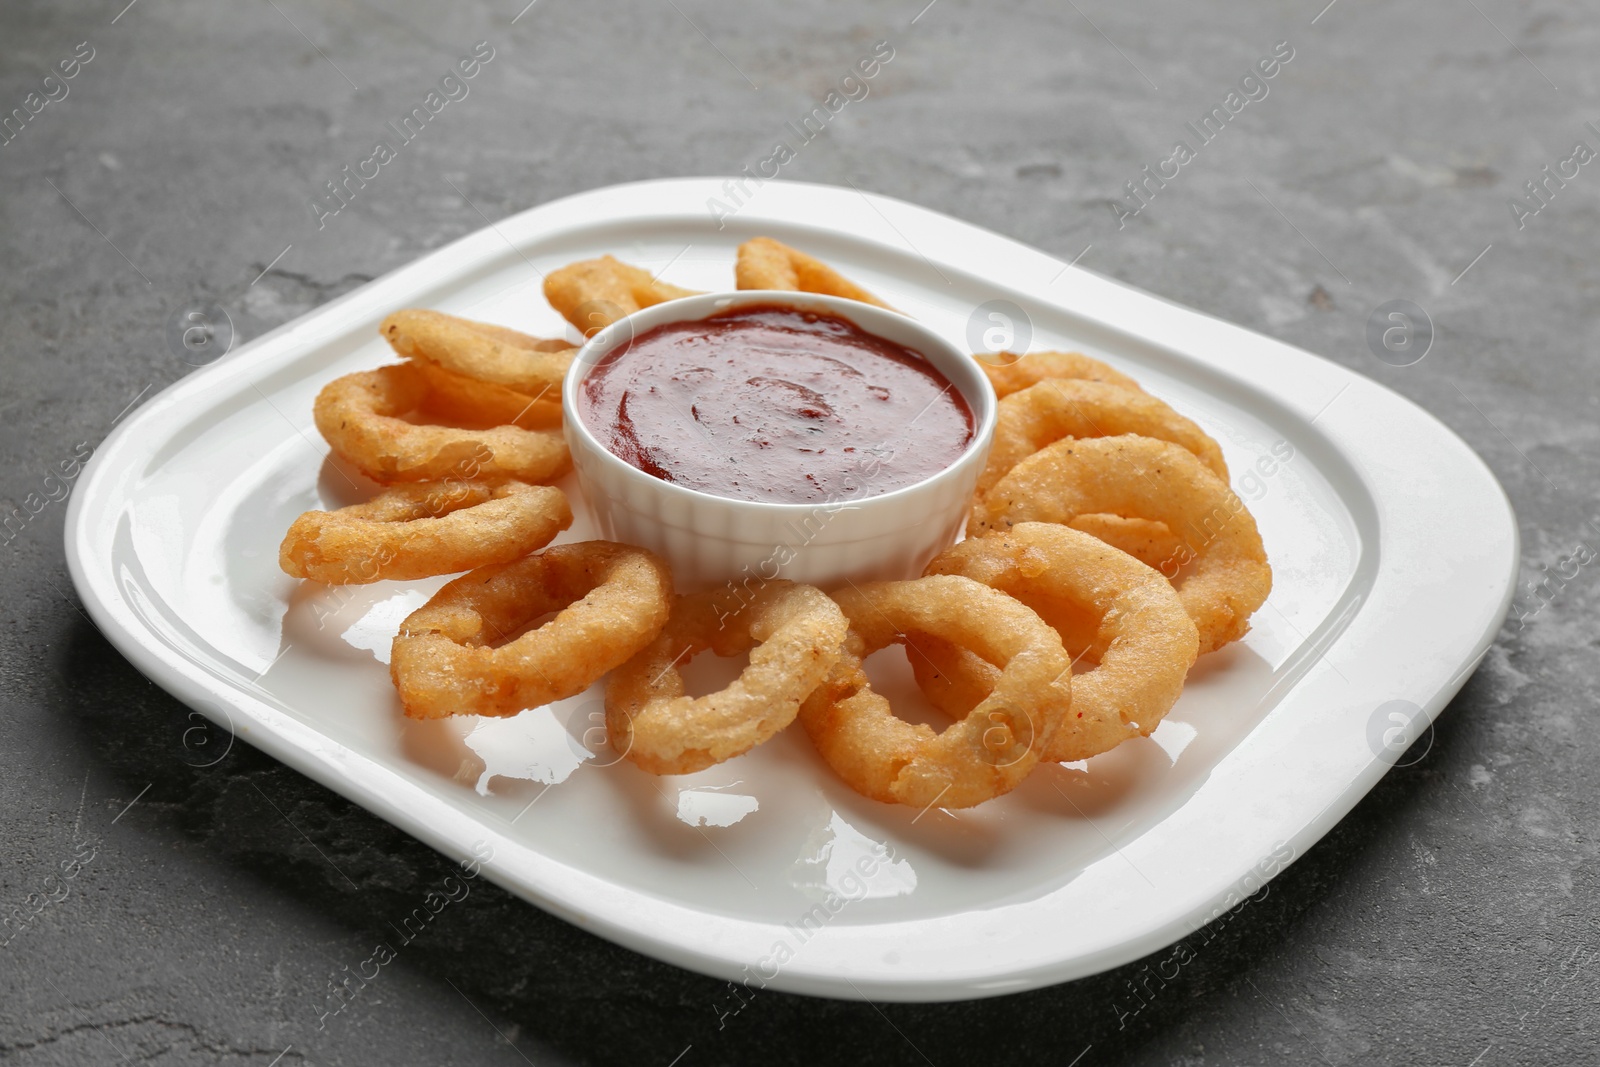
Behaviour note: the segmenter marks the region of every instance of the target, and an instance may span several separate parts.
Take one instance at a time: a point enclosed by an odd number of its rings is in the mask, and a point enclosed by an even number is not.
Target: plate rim
[[[460,862],[483,842],[496,854],[482,864],[483,875],[527,901],[631,949],[714,977],[748,981],[752,946],[781,933],[779,924],[713,914],[657,900],[541,855],[352,749],[347,748],[206,670],[149,628],[118,592],[107,533],[115,528],[137,467],[160,455],[188,423],[168,416],[206,394],[274,375],[321,335],[336,336],[389,302],[385,295],[491,262],[534,240],[625,221],[637,226],[701,215],[729,178],[652,179],[589,190],[537,206],[474,231],[256,338],[216,362],[177,380],[126,417],[94,452],[69,499],[64,536],[70,577],[95,625],[140,671],[210,719],[218,709],[238,736]],[[804,226],[856,241],[873,218],[922,238],[910,251],[935,270],[975,258],[986,265],[985,281],[1170,352],[1269,396],[1312,429],[1347,462],[1383,512],[1380,521],[1371,590],[1270,714],[1218,763],[1202,792],[1249,747],[1270,720],[1291,712],[1290,700],[1343,644],[1368,648],[1379,580],[1397,618],[1409,618],[1388,587],[1424,553],[1384,532],[1422,520],[1400,473],[1385,466],[1370,434],[1377,425],[1449,466],[1457,496],[1472,496],[1480,543],[1440,522],[1431,557],[1500,563],[1462,612],[1453,650],[1389,687],[1431,724],[1489,649],[1511,604],[1520,558],[1519,530],[1508,497],[1481,457],[1434,415],[1389,388],[1319,356],[1086,270],[976,225],[898,199],[841,187],[771,180],[739,210],[740,230]],[[1093,884],[1074,887],[1094,870],[1021,905],[897,922],[828,926],[760,988],[851,999],[933,1001],[1002,995],[1086,976],[1157,951],[1205,925],[1251,873],[1190,888],[1186,905],[1140,931],[1079,949],[1049,948],[1023,962],[995,964],[975,949],[1001,936],[984,922],[1048,920],[1071,892],[1090,892],[1108,879],[1103,861]],[[1337,823],[1387,771],[1387,764],[1364,743],[1367,753],[1339,751],[1341,788],[1279,843],[1297,857]],[[861,958],[862,941],[877,949],[882,935],[968,939],[915,957],[932,969],[913,974],[908,961],[872,966]],[[1245,375],[1271,371],[1273,363],[1305,372],[1305,388],[1276,392]],[[1201,798],[1198,790],[1158,824],[1161,828]],[[1064,277],[1070,297],[1045,295]],[[1238,870],[1237,850],[1225,851],[1228,870]],[[1176,336],[1191,338],[1192,351],[1169,343]],[[1339,404],[1353,390],[1362,405]]]

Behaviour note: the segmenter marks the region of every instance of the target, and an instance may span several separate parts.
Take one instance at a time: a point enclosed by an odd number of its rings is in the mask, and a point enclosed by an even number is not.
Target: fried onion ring
[[[428,391],[423,376],[412,364],[396,364],[340,377],[323,388],[314,405],[314,419],[320,432],[338,454],[381,483],[438,481],[453,478],[547,482],[570,469],[570,456],[560,432],[526,430],[512,425],[473,431],[439,424],[410,422],[400,416],[418,411]]]
[[[1046,615],[1045,598],[1089,612],[1097,623],[1098,664],[1072,680],[1071,710],[1045,750],[1045,761],[1072,762],[1107,751],[1128,738],[1150,734],[1178,699],[1198,648],[1198,634],[1178,595],[1160,573],[1087,534],[1053,523],[1021,523],[1006,533],[968,539],[945,551],[928,566],[928,574],[959,574],[1009,594]],[[994,687],[999,671],[980,657],[938,638],[921,638],[910,658],[920,688],[938,708],[956,718],[965,714]]]
[[[644,549],[603,541],[561,544],[512,562],[479,568],[445,585],[426,604],[404,620],[392,646],[391,675],[408,716],[425,719],[461,714],[504,716],[576,695],[647,645],[659,632],[669,614],[672,586],[668,565]],[[558,614],[538,628],[504,640],[552,610]]]
[[[1071,668],[1059,636],[1032,611],[1014,599],[962,576],[940,575],[910,581],[873,583],[832,593],[850,622],[843,657],[820,687],[802,704],[799,719],[825,761],[850,787],[873,799],[916,806],[967,807],[1010,791],[1032,770],[1048,747],[1071,703]],[[942,732],[895,717],[886,699],[872,690],[863,671],[864,658],[893,642],[903,642],[907,632],[935,634],[1002,666],[993,689],[966,716]]]
[[[1146,565],[1159,570],[1174,570],[1183,550],[1184,543],[1163,522],[1105,514],[1078,515],[1067,525],[1074,529],[1091,535],[1127,553]]]
[[[469,378],[499,385],[537,397],[552,389],[558,390],[576,349],[564,340],[543,340],[503,327],[493,326],[431,310],[407,309],[391,313],[378,329],[398,354],[408,359],[424,361]]]
[[[742,754],[791,724],[803,700],[813,692],[839,659],[848,625],[838,606],[817,588],[778,579],[765,585],[749,601],[737,601],[726,589],[677,597],[667,624],[653,642],[613,674],[606,693],[607,727],[612,746],[641,768],[655,774],[687,774]],[[749,666],[725,690],[698,698],[687,696],[677,664],[709,648],[721,657],[750,652]]]
[[[993,356],[979,355],[975,357],[1000,399],[1049,379],[1083,379],[1103,382],[1139,392],[1144,391],[1136,381],[1100,361],[1077,352],[1037,351],[1020,356],[1009,352],[1001,352]]]
[[[280,567],[289,575],[334,585],[423,578],[514,560],[545,545],[572,523],[572,513],[564,493],[558,488],[511,482],[495,485],[470,481],[414,484],[387,489],[369,501],[331,511],[306,511],[291,525],[280,547]]]
[[[981,498],[1010,468],[1047,445],[1064,438],[1090,438],[1135,434],[1175,443],[1199,457],[1213,473],[1226,481],[1229,474],[1219,446],[1202,429],[1159,399],[1111,384],[1086,380],[1052,379],[1013,393],[999,402],[993,443],[986,466],[977,483],[976,494]]]
[[[798,291],[846,298],[892,310],[889,305],[818,260],[771,238],[757,237],[738,246],[735,271],[736,287],[742,289]]]
[[[633,312],[670,300],[698,294],[694,291],[656,280],[649,272],[606,255],[599,258],[573,263],[547,275],[543,287],[545,297],[554,308],[586,337]]]
[[[572,342],[564,338],[542,338],[527,334],[504,326],[472,320],[462,320],[470,323],[478,332],[516,347],[535,352],[558,353],[576,349]]]
[[[465,427],[480,428],[512,424],[525,429],[548,429],[560,427],[563,419],[559,387],[533,397],[494,383],[480,381],[448,370],[430,361],[418,359],[411,363],[425,380],[427,391],[419,410]]]
[[[1040,521],[1067,524],[1082,514],[1107,513],[1162,522],[1184,542],[1176,560],[1163,572],[1173,583],[1199,634],[1202,655],[1245,635],[1250,615],[1266,601],[1271,587],[1271,571],[1255,521],[1238,497],[1191,453],[1169,442],[1130,435],[1058,441],[1014,466],[973,509],[968,529],[975,534],[1007,529],[1021,522]]]

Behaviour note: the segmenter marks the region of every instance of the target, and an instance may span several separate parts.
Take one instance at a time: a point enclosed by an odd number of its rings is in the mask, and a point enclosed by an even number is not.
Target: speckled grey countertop
[[[922,4],[477,3],[134,0],[14,1],[0,13],[0,110],[21,109],[0,147],[0,503],[31,512],[0,544],[0,912],[14,917],[0,944],[0,1062],[356,1064],[1172,1063],[1498,1064],[1600,1062],[1596,831],[1600,810],[1595,568],[1531,593],[1432,734],[1339,827],[1220,928],[1195,935],[1193,962],[1164,984],[1140,975],[1146,963],[1027,995],[967,1004],[866,1006],[763,993],[719,1026],[723,985],[611,946],[485,885],[447,913],[344,1012],[317,1027],[330,974],[369,953],[383,915],[402,912],[445,862],[395,829],[242,744],[206,769],[186,757],[187,710],[131,669],[82,614],[63,566],[60,464],[98,443],[129,404],[189,372],[164,338],[170,315],[218,304],[245,340],[492,220],[577,190],[639,178],[729,172],[769,154],[775,129],[812,108],[876,40],[892,42],[894,63],[789,166],[786,178],[860,185],[974,221],[1119,279],[1327,356],[1409,395],[1474,445],[1504,482],[1520,517],[1526,581],[1600,544],[1597,280],[1600,175],[1575,144],[1600,149],[1600,10],[1568,0],[1347,0]],[[373,134],[479,40],[497,53],[460,100],[320,233],[307,207],[324,182],[369,154]],[[1294,55],[1134,216],[1125,188],[1282,41]],[[1395,368],[1368,349],[1368,317],[1396,298],[1420,305],[1435,330],[1426,359]]]

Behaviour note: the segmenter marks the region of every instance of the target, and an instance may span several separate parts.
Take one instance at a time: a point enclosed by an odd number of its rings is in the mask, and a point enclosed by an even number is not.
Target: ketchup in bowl
[[[601,360],[578,386],[577,405],[585,426],[609,452],[640,470],[668,482],[726,498],[777,503],[813,503],[876,496],[918,483],[953,464],[974,439],[974,417],[962,393],[919,352],[869,333],[838,315],[756,304],[695,321],[666,323],[645,331]]]

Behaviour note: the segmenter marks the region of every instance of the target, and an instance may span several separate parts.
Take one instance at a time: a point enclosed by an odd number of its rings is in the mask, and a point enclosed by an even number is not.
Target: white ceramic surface
[[[994,995],[1057,982],[1134,960],[1188,934],[1310,847],[1385,773],[1397,720],[1430,721],[1460,686],[1497,631],[1512,595],[1518,536],[1505,495],[1481,461],[1437,420],[1391,391],[1320,358],[1065,264],[1019,243],[925,209],[849,189],[767,182],[722,226],[705,210],[723,179],[681,179],[604,188],[530,210],[449,245],[239,349],[146,402],[97,451],[69,503],[67,560],[84,605],[117,648],[161,686],[255,745],[457,859],[488,851],[484,875],[536,904],[621,944],[706,973],[809,994],[912,1000]],[[621,763],[603,745],[597,692],[500,721],[408,722],[400,713],[384,666],[397,622],[444,580],[335,589],[292,582],[276,568],[277,539],[300,510],[358,500],[374,488],[327,459],[311,420],[312,397],[333,376],[390,361],[376,323],[400,306],[434,307],[552,336],[565,327],[539,296],[542,271],[608,252],[690,288],[727,289],[737,242],[763,233],[802,247],[936,330],[963,337],[976,308],[1000,299],[1026,310],[1035,348],[1078,348],[1130,372],[1217,437],[1275,564],[1275,587],[1247,639],[1198,663],[1179,705],[1155,733],[1081,765],[1041,768],[1019,791],[976,810],[920,813],[863,800],[833,780],[795,729],[739,759],[686,778],[655,779]],[[914,693],[903,658],[887,650],[868,667],[891,696]],[[739,665],[700,656],[688,670],[704,686]],[[595,535],[585,511],[564,539]]]
[[[995,393],[971,356],[931,327],[892,311],[836,297],[766,291],[690,296],[643,309],[600,330],[580,350],[563,383],[565,430],[582,492],[603,536],[650,549],[668,560],[678,589],[688,591],[724,584],[785,578],[831,589],[846,583],[916,577],[932,557],[955,541],[993,436]],[[700,320],[738,307],[775,304],[843,317],[865,331],[921,353],[965,397],[974,417],[974,438],[954,464],[914,485],[834,503],[775,503],[730,499],[675,485],[641,471],[607,451],[585,423],[577,406],[581,383],[598,363],[635,337],[666,323]]]

